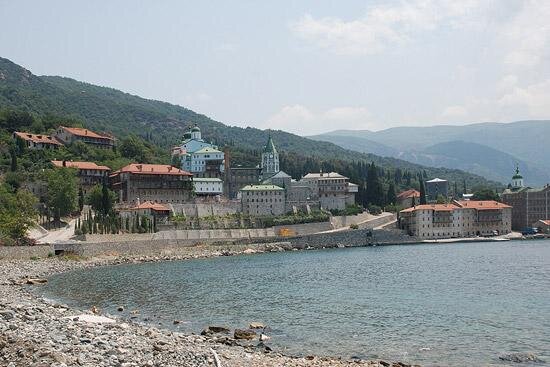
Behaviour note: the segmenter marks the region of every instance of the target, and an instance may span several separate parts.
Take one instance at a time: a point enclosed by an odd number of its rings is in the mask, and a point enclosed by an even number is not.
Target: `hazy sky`
[[[302,134],[310,134],[342,128],[377,130],[399,125],[424,125],[550,118],[550,1],[509,0],[387,1],[152,1],[48,1],[0,0],[0,55],[26,67],[36,74],[61,75],[96,84],[114,87],[133,94],[182,105],[231,125],[277,128]]]

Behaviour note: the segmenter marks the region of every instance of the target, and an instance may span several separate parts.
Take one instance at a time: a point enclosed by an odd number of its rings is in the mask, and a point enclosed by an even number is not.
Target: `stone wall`
[[[49,253],[53,253],[53,248],[48,245],[41,245],[37,246],[0,246],[0,259],[29,259],[34,257],[38,257],[42,258],[47,257]]]
[[[419,242],[414,238],[410,237],[399,230],[382,230],[360,229],[313,234],[286,238],[274,237],[243,238],[235,240],[215,238],[189,239],[163,239],[135,241],[126,241],[91,243],[79,243],[57,244],[53,246],[57,254],[64,252],[72,252],[85,257],[103,256],[107,255],[114,256],[173,256],[190,254],[213,248],[221,252],[226,251],[240,251],[250,248],[260,251],[285,250],[314,248],[355,247],[377,244],[401,244]]]
[[[178,204],[172,204],[172,207],[175,214],[183,214],[187,217],[195,217],[218,216],[222,216],[228,214],[233,214],[237,213],[241,211],[241,206],[240,202],[234,201],[218,203],[200,203]]]

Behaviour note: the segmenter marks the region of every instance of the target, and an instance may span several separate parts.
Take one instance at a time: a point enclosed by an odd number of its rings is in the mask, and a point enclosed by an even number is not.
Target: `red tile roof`
[[[57,145],[62,145],[61,143],[54,138],[48,135],[38,134],[32,134],[24,132],[15,132],[14,134],[18,137],[26,141],[31,141],[35,143],[39,143]]]
[[[414,189],[409,189],[397,195],[397,199],[405,199],[415,197],[415,198],[419,198],[420,196],[420,192]]]
[[[539,220],[546,225],[550,226],[550,219],[548,220]]]
[[[173,175],[192,176],[192,174],[186,171],[177,168],[170,165],[152,164],[143,164],[133,163],[126,166],[115,172],[115,173],[122,173],[126,172],[136,174],[146,174],[169,175]]]
[[[109,136],[105,135],[102,135],[92,131],[84,128],[68,127],[61,126],[60,128],[61,128],[74,135],[78,136],[95,138],[100,139],[104,139],[113,140],[113,138]]]
[[[412,212],[418,210],[424,210],[445,211],[451,211],[455,209],[458,209],[459,207],[453,204],[424,204],[422,205],[418,205],[414,207],[408,208],[401,211],[402,212]]]
[[[511,208],[511,206],[501,203],[494,201],[453,201],[453,203],[447,204],[426,204],[420,205],[402,210],[401,212],[413,212],[417,210],[423,210],[446,211],[450,211],[458,209],[466,209],[470,208],[478,210],[494,210],[498,209]]]
[[[491,210],[507,208],[511,208],[511,206],[501,203],[494,201],[489,200],[483,201],[472,200],[468,201],[454,201],[457,205],[463,208],[472,208],[478,210]]]
[[[110,168],[106,166],[100,166],[93,162],[89,162],[69,161],[65,161],[65,162],[65,166],[63,163],[64,161],[54,160],[51,162],[57,167],[63,167],[76,168],[82,170],[99,170],[110,171]]]
[[[166,206],[162,204],[156,203],[154,203],[150,201],[145,202],[130,209],[136,210],[143,209],[151,209],[157,211],[170,211],[170,209]]]

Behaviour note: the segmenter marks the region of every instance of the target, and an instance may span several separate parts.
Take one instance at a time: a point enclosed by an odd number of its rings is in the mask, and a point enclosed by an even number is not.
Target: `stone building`
[[[34,134],[23,132],[14,132],[13,135],[14,139],[23,141],[27,149],[35,150],[48,149],[57,149],[63,145],[56,139],[51,136],[42,134]]]
[[[253,216],[276,216],[284,214],[286,211],[285,192],[283,188],[273,185],[248,185],[241,189],[240,192],[242,208],[243,213]]]
[[[319,173],[309,173],[300,180],[301,183],[310,187],[313,192],[316,192],[319,200],[320,208],[328,210],[341,210],[345,209],[347,205],[353,205],[355,202],[355,194],[358,188],[357,185],[350,185],[348,178],[335,172],[324,173],[323,171]]]
[[[396,204],[402,208],[408,208],[412,206],[420,203],[420,192],[414,189],[409,189],[398,194],[396,198],[397,200]]]
[[[192,195],[193,186],[192,179],[192,174],[188,172],[169,165],[151,164],[141,164],[133,163],[114,172],[110,177],[113,190],[118,194],[119,202],[129,205],[135,205],[140,202],[149,201],[156,203],[184,203],[189,201]]]
[[[87,195],[91,188],[96,185],[100,185],[108,181],[108,177],[111,170],[108,166],[98,165],[94,162],[64,161],[55,160],[51,162],[54,166],[59,168],[64,167],[73,168],[77,169],[77,174],[80,186],[84,194]]]
[[[238,195],[240,190],[244,187],[250,185],[256,185],[260,183],[262,169],[258,167],[229,167],[226,163],[225,187],[225,191],[226,196],[230,199],[235,199]]]
[[[453,201],[453,203],[445,204],[427,204],[415,206],[402,210],[399,214],[399,227],[404,230],[410,235],[423,239],[457,238],[490,235],[497,233],[501,235],[511,233],[512,208],[508,205],[494,201]]]
[[[503,202],[513,207],[512,214],[512,227],[514,230],[521,231],[539,220],[545,220],[550,218],[550,185],[540,188],[536,188],[524,187],[523,178],[516,167],[516,171],[512,179],[511,185],[502,193],[501,198]]]
[[[123,226],[125,225],[127,220],[131,221],[135,219],[136,216],[147,216],[151,223],[160,224],[165,224],[168,220],[171,213],[171,209],[167,206],[162,204],[156,203],[149,201],[144,202],[136,204],[137,205],[127,208],[122,208],[118,210],[118,212],[123,222]]]
[[[436,178],[425,182],[426,196],[427,201],[436,201],[439,196],[446,198],[448,197],[448,181],[438,178]]]
[[[263,179],[266,179],[274,175],[279,172],[279,155],[273,141],[272,137],[270,135],[266,144],[263,149],[261,160],[261,164]]]
[[[111,136],[103,134],[100,134],[84,128],[68,127],[60,126],[56,131],[53,136],[54,138],[58,140],[65,145],[75,143],[73,142],[79,141],[92,146],[105,149],[112,149],[114,146],[114,138]]]

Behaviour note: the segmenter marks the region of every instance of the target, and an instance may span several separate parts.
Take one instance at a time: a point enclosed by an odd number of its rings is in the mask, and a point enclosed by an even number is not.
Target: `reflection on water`
[[[177,262],[125,265],[78,271],[55,276],[44,289],[45,295],[86,309],[95,305],[113,314],[121,304],[127,313],[137,308],[142,318],[181,330],[198,332],[205,326],[215,324],[244,328],[251,320],[270,325],[273,347],[291,354],[314,354],[393,359],[429,365],[500,365],[497,356],[512,352],[533,352],[550,361],[550,241],[524,242],[475,243],[463,244],[399,246],[279,253]],[[176,319],[185,321],[175,327],[171,322]]]

